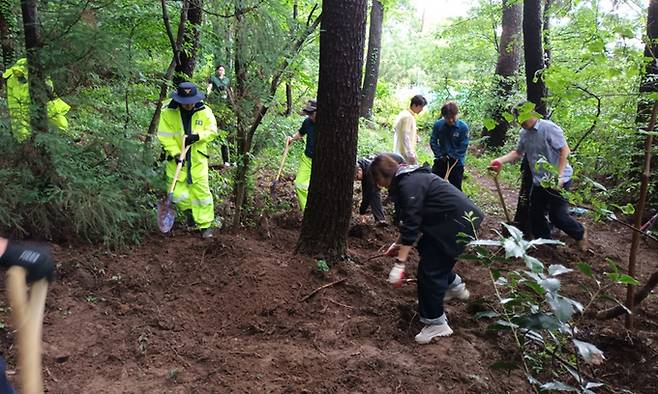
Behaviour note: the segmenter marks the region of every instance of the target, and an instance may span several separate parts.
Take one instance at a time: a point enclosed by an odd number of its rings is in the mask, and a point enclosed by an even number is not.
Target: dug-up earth
[[[493,367],[518,363],[520,357],[508,333],[487,330],[490,321],[475,318],[475,314],[497,304],[488,270],[473,262],[460,262],[456,267],[472,292],[469,302],[449,302],[447,309],[454,335],[424,346],[415,344],[414,336],[421,328],[415,309],[415,285],[412,281],[397,290],[385,282],[392,262],[385,258],[367,260],[396,237],[393,227],[377,228],[356,218],[348,238],[351,261],[337,263],[327,274],[318,273],[316,260],[294,254],[301,218],[291,210],[263,222],[268,226],[231,233],[218,232],[213,240],[205,241],[179,228],[168,236],[155,235],[127,253],[115,253],[95,248],[54,246],[59,263],[57,277],[49,293],[44,323],[44,381],[48,393],[532,393],[520,369],[501,370]],[[581,334],[604,350],[607,361],[601,366],[586,369],[588,374],[607,383],[601,392],[658,393],[658,304],[653,293],[637,313],[638,331],[625,332],[622,318],[602,322],[586,317],[581,322]],[[583,260],[593,266],[597,276],[602,279],[609,258],[625,266],[631,235],[617,225],[587,221],[591,242],[588,252],[578,252],[571,241],[563,238],[567,246],[537,252],[546,264],[560,263],[570,267]],[[581,274],[573,273],[564,276],[566,293],[581,300],[595,283]],[[658,268],[656,244],[642,243],[639,261],[643,268],[642,281]],[[495,237],[503,216],[493,203],[483,205],[488,214],[481,237]],[[15,367],[14,334],[8,325],[1,330],[0,347],[12,371]],[[477,177],[488,201],[496,202],[491,182],[483,176]],[[1,304],[0,319],[9,324],[9,307]],[[610,307],[610,302],[600,301],[590,307],[594,310]],[[416,255],[407,273],[414,277]],[[515,193],[506,189],[510,205]],[[337,282],[311,295],[313,290]]]

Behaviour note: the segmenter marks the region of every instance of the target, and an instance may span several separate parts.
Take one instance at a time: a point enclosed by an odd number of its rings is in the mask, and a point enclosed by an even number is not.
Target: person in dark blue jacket
[[[443,179],[447,179],[452,185],[461,190],[464,170],[464,165],[466,153],[469,143],[469,128],[467,124],[458,118],[459,109],[456,103],[452,102],[447,102],[441,109],[442,118],[438,120],[434,125],[430,141],[430,145],[435,157],[432,172]]]
[[[415,338],[416,342],[423,344],[429,343],[433,338],[451,335],[453,331],[448,325],[443,302],[450,299],[468,299],[469,293],[461,279],[453,270],[459,256],[464,250],[465,246],[460,240],[460,232],[473,237],[484,217],[482,211],[460,191],[444,180],[433,174],[428,166],[421,167],[401,165],[387,155],[380,155],[375,158],[370,166],[370,173],[377,186],[388,188],[390,198],[395,204],[395,222],[398,226],[400,234],[398,240],[390,246],[385,255],[396,258],[396,262],[389,275],[389,282],[399,286],[404,278],[405,264],[414,243],[418,240],[417,248],[420,256],[417,274],[418,310],[421,322],[426,325]]]

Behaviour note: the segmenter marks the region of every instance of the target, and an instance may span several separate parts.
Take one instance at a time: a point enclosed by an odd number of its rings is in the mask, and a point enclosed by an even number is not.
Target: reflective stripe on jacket
[[[191,145],[186,162],[187,171],[181,171],[178,181],[192,183],[201,178],[208,178],[208,161],[209,157],[207,144],[218,136],[217,127],[215,118],[210,108],[200,103],[195,109],[191,119],[191,134],[199,134],[199,140]],[[160,118],[158,132],[158,138],[169,157],[176,158],[180,155],[185,133],[179,106],[175,103],[169,102],[163,109]],[[176,167],[176,160],[168,160],[166,167],[167,176],[173,178]],[[192,177],[188,180],[188,172]]]

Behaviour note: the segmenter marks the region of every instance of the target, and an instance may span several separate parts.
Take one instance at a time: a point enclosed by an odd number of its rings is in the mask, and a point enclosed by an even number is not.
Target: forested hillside
[[[658,282],[658,193],[656,129],[658,106],[658,1],[650,0],[129,0],[0,0],[1,72],[0,85],[0,261],[9,271],[0,302],[0,345],[10,383],[22,392],[85,393],[367,392],[380,393],[501,392],[656,392],[658,388],[658,305],[654,288]],[[28,311],[47,275],[35,276],[37,256],[50,247],[55,267],[43,314],[22,311],[14,293],[29,284]],[[14,264],[29,275],[16,288]],[[42,330],[25,333],[31,315]],[[42,344],[28,351],[25,337]]]

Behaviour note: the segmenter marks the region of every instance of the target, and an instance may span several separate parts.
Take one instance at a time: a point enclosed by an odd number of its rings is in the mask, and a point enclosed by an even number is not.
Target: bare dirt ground
[[[44,326],[44,378],[48,393],[437,393],[448,392],[525,393],[531,390],[521,372],[493,370],[490,366],[499,361],[513,361],[518,357],[508,333],[487,331],[487,321],[474,319],[474,314],[496,301],[486,268],[462,261],[457,267],[473,295],[467,303],[451,302],[446,309],[455,335],[422,347],[412,340],[421,327],[415,312],[415,286],[412,282],[397,290],[385,282],[391,262],[386,259],[366,260],[395,238],[395,230],[355,222],[350,232],[350,260],[336,265],[326,274],[317,273],[315,260],[292,253],[301,223],[298,212],[285,212],[264,222],[268,228],[245,229],[234,233],[218,233],[214,240],[205,241],[179,228],[170,236],[155,235],[127,253],[115,253],[92,247],[54,247],[59,263],[57,278],[48,297]],[[583,334],[605,352],[607,360],[603,366],[587,371],[608,384],[604,391],[619,392],[624,389],[640,393],[658,393],[658,304],[653,293],[638,312],[639,329],[634,333],[625,332],[621,318],[604,322],[584,318]],[[572,266],[584,260],[593,266],[599,278],[608,267],[606,257],[626,265],[630,233],[614,224],[588,222],[592,244],[589,252],[576,252],[571,241],[564,239],[568,246],[538,252],[545,262]],[[643,267],[641,281],[658,268],[656,245],[642,243],[640,262]],[[503,216],[493,204],[483,208],[490,213],[483,226],[482,237],[494,237]],[[14,335],[8,327],[1,330],[0,347],[11,368],[15,365]],[[578,285],[592,286],[582,275],[564,276],[568,293],[577,298],[585,293]],[[476,176],[495,202],[493,183],[484,176]],[[0,320],[10,321],[7,303],[0,305]],[[303,299],[319,286],[342,280],[308,298]],[[505,191],[511,206],[515,193]],[[610,303],[599,303],[594,309],[606,308]],[[412,263],[408,274],[416,273]],[[291,184],[286,192],[291,199]]]

